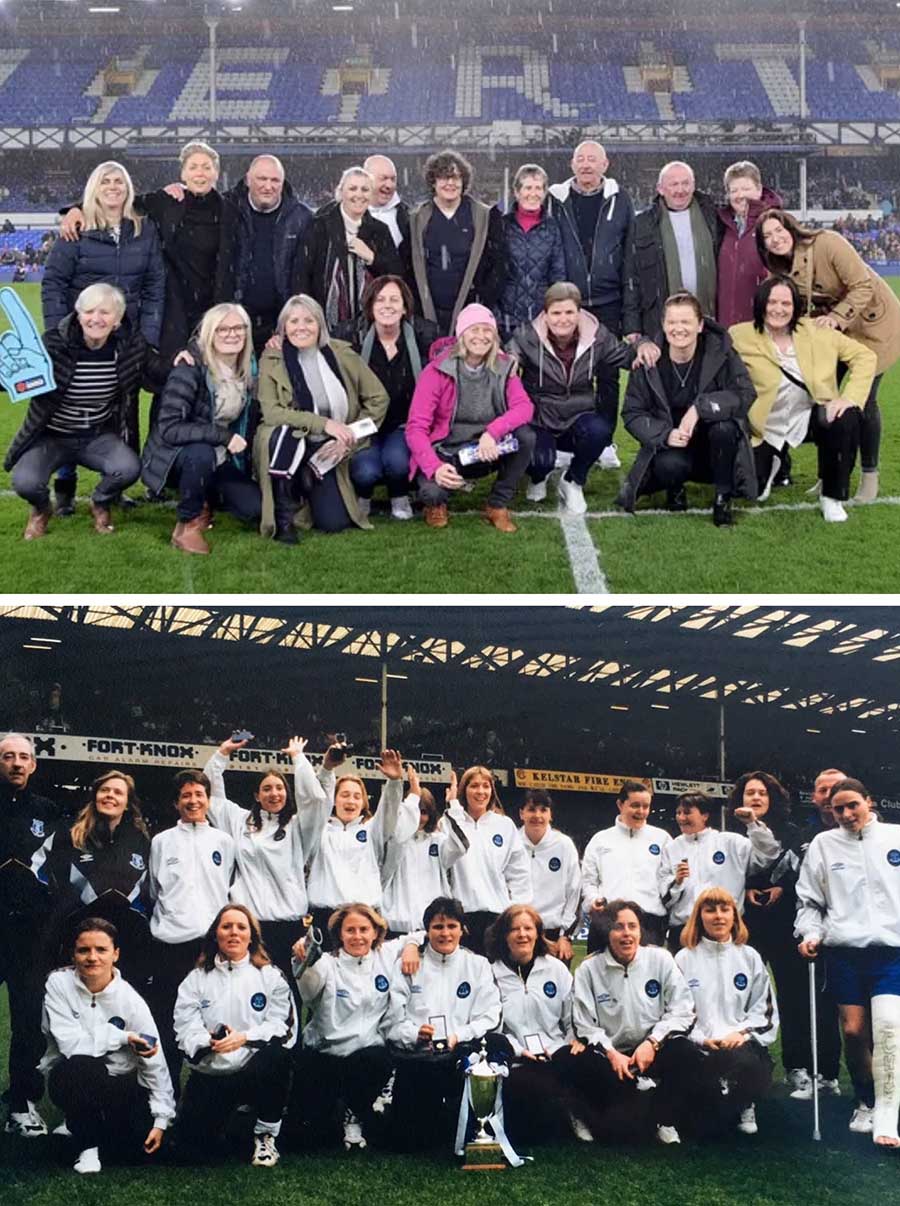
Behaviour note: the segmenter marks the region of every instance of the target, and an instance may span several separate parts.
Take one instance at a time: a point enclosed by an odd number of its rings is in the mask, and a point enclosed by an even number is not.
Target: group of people
[[[394,520],[412,519],[414,491],[430,528],[448,525],[448,501],[474,478],[492,476],[483,518],[499,531],[517,530],[509,510],[523,477],[528,501],[541,502],[559,464],[558,501],[569,514],[585,514],[584,486],[592,466],[621,469],[615,443],[621,368],[630,372],[621,418],[640,447],[617,502],[631,512],[640,496],[663,492],[669,510],[687,510],[686,482],[712,483],[716,525],[732,524],[734,497],[764,500],[773,487],[791,481],[791,450],[807,440],[816,443],[821,511],[828,522],[845,521],[851,474],[859,458],[858,502],[877,498],[880,431],[877,384],[900,353],[900,302],[839,233],[799,226],[748,160],[726,170],[722,206],[696,188],[690,165],[674,160],[660,170],[655,203],[639,213],[612,176],[603,146],[588,140],[574,148],[571,178],[555,185],[535,162],[518,168],[508,214],[475,199],[471,164],[454,150],[432,154],[423,167],[430,199],[412,209],[399,197],[393,162],[379,154],[343,172],[333,200],[314,214],[296,197],[276,156],[259,154],[234,189],[218,192],[219,156],[208,144],[193,141],[182,149],[180,181],[139,196],[121,163],[103,162],[90,175],[80,205],[67,208],[41,284],[46,344],[57,388],[34,399],[5,459],[16,492],[31,505],[25,539],[44,537],[52,515],[72,514],[79,463],[101,473],[89,504],[95,531],[112,533],[111,508],[140,477],[151,499],[178,490],[174,547],[203,555],[215,510],[228,511],[267,537],[295,545],[301,529],[369,528],[373,490],[383,484]],[[140,449],[137,397],[142,386],[153,392],[148,439]]]
[[[826,962],[819,988],[818,1091],[838,1094],[839,1022],[855,1099],[850,1129],[897,1148],[900,1091],[893,1065],[900,1022],[900,856],[896,828],[879,820],[866,787],[833,767],[816,777],[810,823],[795,825],[784,787],[764,770],[740,776],[727,807],[737,830],[711,827],[714,802],[700,791],[679,796],[674,814],[680,836],[648,823],[653,797],[645,781],[625,780],[618,793],[616,821],[593,835],[583,854],[553,824],[553,802],[544,790],[526,792],[518,826],[505,814],[491,770],[477,765],[450,779],[442,808],[395,749],[382,751],[382,796],[374,813],[362,778],[340,772],[346,750],[333,743],[317,775],[298,736],[288,742],[293,781],[272,770],[259,777],[249,809],[227,798],[225,776],[246,735],[226,738],[205,768],[175,775],[175,824],[150,838],[130,775],[114,768],[99,776],[71,827],[28,784],[37,764],[29,739],[11,732],[0,743],[0,899],[7,924],[1,971],[9,990],[11,1024],[7,1132],[33,1139],[47,1133],[38,1105],[46,1088],[73,1139],[78,1173],[98,1173],[107,1155],[155,1154],[173,1123],[177,1157],[203,1160],[220,1140],[239,1106],[253,1119],[253,1165],[274,1166],[283,1123],[295,1140],[416,1149],[464,1139],[467,1115],[460,1108],[466,1060],[480,1050],[504,1069],[503,1142],[522,1145],[573,1134],[580,1140],[698,1137],[758,1129],[755,1107],[772,1083],[770,1048],[781,1020],[782,1054],[792,1098],[813,1096],[805,961]],[[588,954],[572,975],[573,940],[585,916],[590,920]]]

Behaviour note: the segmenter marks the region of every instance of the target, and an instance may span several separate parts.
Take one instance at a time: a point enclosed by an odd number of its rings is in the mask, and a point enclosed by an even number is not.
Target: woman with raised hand
[[[304,1120],[329,1125],[337,1108],[343,1127],[344,1150],[367,1147],[364,1129],[368,1129],[381,1092],[390,1081],[393,1061],[385,1043],[390,1002],[390,986],[397,954],[395,943],[385,949],[386,921],[369,904],[355,902],[343,905],[331,915],[328,925],[330,952],[313,962],[302,940],[295,945],[295,972],[301,998],[310,1011],[295,1069],[295,1098],[302,1095]]]
[[[609,902],[601,917],[601,948],[582,962],[575,973],[574,1032],[587,1047],[581,1066],[602,1133],[632,1138],[644,1131],[666,1144],[681,1142],[676,1127],[684,1100],[696,1084],[701,1055],[688,1037],[696,1019],[690,992],[670,953],[661,947],[642,945],[642,909],[634,902],[619,900]]]
[[[248,442],[252,440],[251,424],[254,384],[250,317],[241,305],[222,303],[211,308],[201,320],[195,341],[190,344],[188,361],[174,367],[166,382],[143,454],[142,477],[152,495],[160,495],[168,484],[177,485],[179,498],[171,544],[185,553],[206,554],[211,551],[203,533],[211,526],[214,510],[224,510],[254,527],[258,522],[261,508],[259,487],[252,479]]]
[[[271,767],[257,781],[249,810],[226,798],[224,778],[232,754],[246,745],[246,740],[225,739],[203,768],[211,783],[209,817],[213,824],[231,835],[235,843],[238,879],[231,894],[232,900],[244,903],[259,920],[263,940],[272,962],[292,981],[292,950],[308,908],[305,866],[315,852],[330,802],[304,752],[307,740],[294,735],[283,750],[293,762],[293,795],[285,775]]]
[[[723,888],[711,887],[697,897],[690,918],[682,934],[682,949],[675,957],[676,965],[689,985],[698,1017],[690,1037],[705,1055],[702,1073],[716,1107],[706,1115],[707,1130],[719,1132],[735,1125],[742,1134],[757,1134],[755,1103],[771,1087],[772,1061],[767,1051],[778,1035],[779,1015],[771,981],[761,955],[748,943],[748,933],[732,896]]]
[[[49,1098],[61,1109],[79,1153],[73,1169],[82,1175],[101,1172],[100,1153],[126,1157],[141,1149],[148,1155],[155,1155],[176,1112],[171,1080],[159,1044],[156,1025],[145,1000],[124,980],[116,967],[119,957],[116,927],[103,918],[86,918],[75,930],[72,949],[72,965],[52,972],[47,980],[42,1023],[48,1046],[39,1068],[48,1074]]]
[[[276,1144],[290,1088],[291,1058],[287,1052],[296,1043],[298,1024],[291,991],[282,972],[273,965],[263,944],[258,921],[245,905],[235,904],[221,908],[206,933],[198,965],[180,984],[174,1015],[177,1042],[193,1069],[184,1090],[176,1132],[179,1145],[208,1152],[209,1144],[222,1136],[229,1114],[240,1105],[249,1105],[255,1119],[252,1164],[257,1167],[273,1167],[280,1159]]]
[[[567,967],[551,953],[539,912],[529,905],[510,905],[487,932],[487,953],[502,1003],[502,1030],[513,1061],[503,1092],[505,1120],[513,1144],[551,1141],[572,1132],[584,1142],[593,1139],[589,1124],[591,1110],[579,1091],[577,1059],[586,1048],[576,1037],[572,1026],[573,978]]]
[[[862,412],[860,439],[861,476],[854,500],[869,503],[877,498],[881,421],[877,397],[882,375],[900,356],[900,302],[884,279],[866,264],[848,241],[835,230],[807,229],[783,209],[767,209],[758,217],[755,234],[760,257],[770,272],[790,276],[800,293],[803,314],[817,327],[842,332],[876,354],[875,373]]]
[[[447,821],[468,843],[468,850],[453,866],[453,881],[456,897],[462,902],[466,915],[465,946],[480,954],[484,953],[485,931],[509,905],[531,903],[533,892],[530,863],[517,828],[511,818],[506,816],[498,794],[494,774],[485,766],[472,766],[465,771],[459,781],[457,798],[450,798],[445,816]]]
[[[400,752],[390,749],[383,749],[378,769],[386,779],[376,811],[372,813],[364,781],[356,774],[344,774],[335,780],[334,769],[343,763],[346,753],[341,745],[331,745],[327,751],[321,780],[329,801],[334,801],[331,815],[322,821],[317,845],[309,868],[308,895],[315,926],[327,935],[332,912],[350,900],[361,901],[380,913],[383,895],[381,869],[390,844],[405,842],[417,829],[419,822],[418,782],[413,771],[410,781],[410,794],[403,796],[404,769]]]

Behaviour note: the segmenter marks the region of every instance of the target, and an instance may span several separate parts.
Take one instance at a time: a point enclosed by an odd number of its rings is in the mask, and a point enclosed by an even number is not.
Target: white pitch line
[[[584,516],[570,515],[563,513],[560,517],[560,522],[572,571],[576,592],[580,594],[609,594],[609,586],[599,562],[597,550],[592,539]]]

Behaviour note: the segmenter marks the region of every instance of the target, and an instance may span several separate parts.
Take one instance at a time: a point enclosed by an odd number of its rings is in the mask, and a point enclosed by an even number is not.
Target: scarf
[[[713,240],[697,200],[693,200],[690,207],[690,221],[692,238],[697,265],[698,297],[703,313],[709,315],[715,315],[717,272]],[[669,295],[682,290],[683,286],[678,248],[668,210],[663,206],[659,226],[664,255]]]
[[[401,333],[415,380],[417,381],[422,371],[421,359],[412,324],[404,319],[401,323]],[[367,366],[370,362],[376,336],[376,330],[373,322],[369,328],[363,340],[360,352],[361,358]]]
[[[347,393],[336,357],[330,346],[317,349],[318,365],[330,408],[331,416],[336,422],[347,423],[348,403]],[[313,395],[305,377],[297,349],[286,340],[283,344],[283,358],[291,384],[293,396],[292,404],[295,409],[320,414],[318,400]]]

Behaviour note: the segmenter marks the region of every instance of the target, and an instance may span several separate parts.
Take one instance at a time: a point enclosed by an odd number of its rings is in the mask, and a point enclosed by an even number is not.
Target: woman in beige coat
[[[262,418],[254,439],[254,465],[262,495],[261,534],[288,544],[297,544],[297,527],[335,532],[354,525],[363,528],[372,527],[360,508],[350,477],[350,457],[366,445],[385,417],[389,398],[381,382],[346,342],[330,340],[323,313],[316,300],[303,293],[289,298],[279,316],[277,330],[282,347],[267,347],[261,359],[259,373],[259,399]],[[365,419],[371,420],[368,433],[360,425]]]
[[[773,276],[759,285],[753,301],[754,322],[737,324],[729,330],[735,348],[745,364],[757,396],[747,413],[756,464],[760,502],[767,498],[787,450],[809,439],[816,443],[821,487],[820,504],[825,521],[840,522],[848,518],[842,504],[849,496],[849,479],[859,445],[860,416],[871,389],[876,367],[876,353],[830,326],[819,326],[802,315],[802,301],[797,287],[789,277]]]
[[[861,502],[873,502],[878,493],[878,457],[882,424],[876,398],[882,374],[900,357],[900,302],[885,281],[869,268],[846,239],[835,231],[803,228],[789,213],[780,209],[767,209],[759,218],[755,233],[761,258],[771,272],[788,274],[800,291],[804,314],[818,326],[840,330],[873,351],[877,357],[876,375],[863,410],[860,439],[862,474],[855,499]]]

